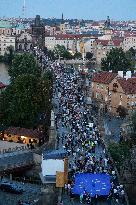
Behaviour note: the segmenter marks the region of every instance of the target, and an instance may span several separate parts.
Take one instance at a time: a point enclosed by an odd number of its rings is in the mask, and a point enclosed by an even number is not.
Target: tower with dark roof
[[[107,20],[105,22],[105,28],[110,28],[111,25],[109,16],[107,16]]]
[[[64,16],[62,12],[61,24],[62,23],[63,25],[64,21]]]
[[[39,48],[43,48],[45,45],[45,39],[44,41],[45,37],[45,30],[44,26],[41,22],[40,15],[36,15],[36,17],[34,23],[31,27],[32,31],[33,45],[34,46],[38,46]]]
[[[60,30],[62,33],[63,35],[65,32],[65,25],[64,16],[62,12],[61,24],[60,25]]]

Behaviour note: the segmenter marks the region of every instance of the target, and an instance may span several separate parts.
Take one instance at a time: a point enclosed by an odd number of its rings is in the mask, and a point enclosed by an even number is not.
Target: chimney
[[[118,71],[118,76],[122,78],[123,78],[123,71]]]
[[[127,71],[126,74],[126,80],[130,78],[131,78],[132,74],[131,76],[131,71]]]

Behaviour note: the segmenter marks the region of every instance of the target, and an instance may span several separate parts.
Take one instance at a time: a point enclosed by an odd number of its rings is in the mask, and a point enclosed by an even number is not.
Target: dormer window
[[[118,85],[119,84],[115,83],[113,85],[113,92],[117,92]]]

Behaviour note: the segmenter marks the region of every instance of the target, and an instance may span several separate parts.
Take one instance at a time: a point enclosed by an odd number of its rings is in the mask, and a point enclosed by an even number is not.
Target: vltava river
[[[3,63],[0,63],[0,82],[1,82],[7,85],[9,84],[9,80],[10,80],[8,73],[8,66]]]

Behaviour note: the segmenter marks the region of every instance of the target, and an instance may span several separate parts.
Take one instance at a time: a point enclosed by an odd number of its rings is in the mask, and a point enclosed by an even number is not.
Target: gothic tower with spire
[[[62,17],[60,26],[60,30],[62,34],[65,34],[65,25],[63,13],[62,12]]]
[[[36,15],[35,21],[33,25],[31,25],[32,36],[33,42],[33,47],[36,46],[40,47],[38,48],[43,48],[45,45],[45,30],[44,26],[41,22],[40,15]]]

